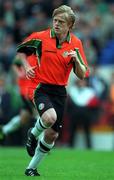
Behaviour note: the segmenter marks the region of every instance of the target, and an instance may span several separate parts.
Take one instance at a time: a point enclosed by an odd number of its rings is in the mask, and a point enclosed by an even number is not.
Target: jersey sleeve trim
[[[39,64],[40,64],[40,59],[42,51],[42,41],[38,39],[34,39],[26,41],[19,45],[18,44],[17,51],[17,52],[21,52],[24,53],[28,56],[32,55],[33,54],[37,55]]]
[[[85,66],[86,70],[88,69],[86,65],[85,65],[81,55],[78,48],[75,48],[76,53],[77,57],[81,64]]]
[[[36,52],[36,51],[41,44],[41,40],[31,39],[33,40],[31,40],[24,42],[21,44],[17,46],[17,52],[24,52],[24,48],[34,48],[35,54]]]

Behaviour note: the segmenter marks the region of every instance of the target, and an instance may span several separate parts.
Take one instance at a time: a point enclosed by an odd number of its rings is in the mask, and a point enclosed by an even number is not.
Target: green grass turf
[[[53,151],[44,159],[39,168],[39,172],[41,173],[41,177],[28,177],[24,175],[24,173],[25,169],[29,162],[31,158],[27,155],[26,150],[23,148],[4,147],[0,147],[0,180],[21,180],[34,179],[45,180],[114,180],[114,152],[92,151],[80,150],[72,149],[74,150],[66,149],[53,149]]]

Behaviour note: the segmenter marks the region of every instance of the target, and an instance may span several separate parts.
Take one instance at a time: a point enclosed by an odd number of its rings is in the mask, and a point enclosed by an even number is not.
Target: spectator
[[[0,48],[0,62],[2,63],[4,70],[8,72],[10,69],[12,62],[12,61],[14,58],[16,52],[16,48],[12,34],[7,34],[7,35],[1,47]]]
[[[112,72],[110,85],[109,86],[109,105],[110,105],[107,112],[108,114],[108,124],[110,124],[111,125],[113,130],[114,130],[114,72]]]
[[[10,116],[11,118],[11,94],[7,91],[6,86],[6,77],[7,77],[5,73],[6,72],[0,72],[0,124],[5,124],[8,120]],[[7,114],[6,112],[7,109]]]
[[[68,143],[69,147],[74,147],[75,145],[75,136],[77,133],[79,127],[83,128],[83,129],[85,136],[86,146],[87,148],[91,148],[92,147],[91,136],[91,126],[93,122],[94,118],[93,114],[95,113],[96,114],[95,119],[95,121],[97,117],[97,113],[99,109],[98,107],[99,103],[99,99],[96,96],[95,90],[91,87],[88,84],[88,79],[81,81],[80,80],[76,80],[74,84],[69,90],[69,99],[67,103],[66,113],[68,114],[69,120],[69,141]]]
[[[97,72],[97,66],[95,65],[93,65],[91,69],[91,75],[89,79],[89,83],[91,87],[95,90],[96,94],[96,95],[100,100],[105,101],[107,98],[108,90],[108,86],[106,82],[102,79],[103,78],[99,76]]]

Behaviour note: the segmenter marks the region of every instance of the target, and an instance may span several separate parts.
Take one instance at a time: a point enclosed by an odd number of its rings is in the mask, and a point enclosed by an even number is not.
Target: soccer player
[[[20,57],[24,58],[24,64],[26,72],[27,77],[34,80],[37,76],[38,85],[34,93],[34,102],[40,116],[36,123],[34,127],[29,134],[27,142],[27,148],[29,155],[33,156],[33,157],[25,171],[26,176],[41,176],[37,171],[39,164],[47,153],[52,149],[59,134],[59,132],[62,127],[62,119],[64,110],[65,102],[67,95],[65,86],[66,87],[70,73],[72,69],[78,78],[82,79],[86,77],[88,73],[87,63],[82,44],[80,39],[71,33],[71,31],[75,23],[76,18],[74,12],[69,6],[63,5],[53,11],[52,17],[54,22],[52,23],[53,27],[43,31],[39,32],[33,32],[30,36],[26,38],[24,42],[18,46],[17,51]],[[40,139],[36,148],[34,156],[33,155],[34,148],[32,145],[33,139],[37,139],[41,132],[45,131],[44,132],[44,136]],[[38,65],[36,69],[33,69],[27,61],[26,61],[31,54],[33,57],[33,62],[37,61]]]
[[[20,128],[20,127],[24,125],[32,118],[33,118],[34,114],[33,105],[31,102],[30,98],[28,98],[28,89],[30,86],[30,84],[31,80],[27,79],[26,76],[25,70],[23,66],[22,62],[19,58],[18,56],[17,56],[14,61],[13,65],[12,66],[17,78],[16,77],[20,93],[23,103],[23,107],[21,109],[20,113],[12,118],[9,122],[0,128],[0,133],[1,141],[9,134],[15,131]],[[34,142],[37,143],[37,141]]]

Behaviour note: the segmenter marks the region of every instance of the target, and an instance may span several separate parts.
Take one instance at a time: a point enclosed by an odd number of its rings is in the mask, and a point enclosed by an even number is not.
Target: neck
[[[59,35],[60,34],[56,35],[59,41],[59,43],[61,43],[65,41],[66,41],[67,35],[68,34],[61,34]]]

